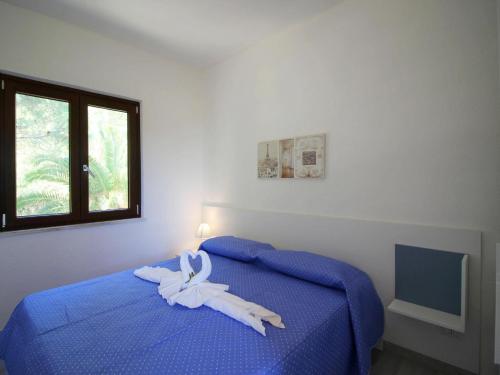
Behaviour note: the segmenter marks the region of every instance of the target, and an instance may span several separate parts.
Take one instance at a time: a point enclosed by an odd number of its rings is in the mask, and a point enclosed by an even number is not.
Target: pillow
[[[351,282],[358,278],[366,278],[367,274],[347,263],[331,258],[303,251],[285,250],[280,250],[272,252],[265,252],[259,253],[257,258],[259,262],[276,271],[311,282],[325,286],[344,289],[343,283],[347,281]]]
[[[212,254],[219,255],[246,262],[256,259],[258,253],[262,251],[272,250],[276,249],[272,245],[265,243],[255,241],[231,236],[221,236],[212,238],[205,241],[200,245],[199,249],[204,250]]]

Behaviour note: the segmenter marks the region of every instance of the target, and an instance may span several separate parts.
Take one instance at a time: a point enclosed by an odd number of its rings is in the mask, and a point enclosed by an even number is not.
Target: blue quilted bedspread
[[[380,301],[369,279],[361,272],[352,267],[331,259],[300,252],[294,253],[267,249],[244,261],[211,253],[213,269],[210,281],[230,284],[230,292],[271,309],[282,316],[287,329],[278,329],[266,324],[266,338],[250,328],[206,307],[191,310],[178,305],[171,307],[158,295],[157,285],[134,277],[130,270],[30,295],[17,306],[0,337],[0,358],[5,360],[9,374],[296,374],[367,374],[369,369],[369,351],[383,333],[383,317]],[[179,269],[177,258],[157,264],[175,270]]]

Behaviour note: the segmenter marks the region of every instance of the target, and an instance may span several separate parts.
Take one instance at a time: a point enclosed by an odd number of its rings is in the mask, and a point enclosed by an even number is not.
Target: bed
[[[293,374],[368,374],[370,365],[370,351],[383,334],[383,308],[370,279],[362,271],[339,261],[305,252],[276,250],[267,244],[230,237],[219,237],[205,242],[201,247],[210,254],[213,269],[209,281],[230,284],[230,292],[281,314],[286,329],[279,329],[266,324],[266,337],[248,327],[204,306],[196,309],[168,305],[158,294],[157,285],[137,278],[130,270],[33,294],[23,299],[15,309],[0,336],[0,358],[4,360],[9,374]],[[174,270],[179,270],[179,262],[177,258],[156,264]]]

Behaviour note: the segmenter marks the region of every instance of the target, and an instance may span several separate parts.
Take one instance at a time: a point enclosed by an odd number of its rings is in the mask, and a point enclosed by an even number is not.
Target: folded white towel
[[[178,303],[187,307],[192,308],[200,307],[208,298],[212,297],[221,292],[229,289],[229,285],[211,283],[206,280],[211,272],[211,263],[207,253],[203,251],[199,251],[197,256],[190,251],[185,251],[180,256],[181,271],[172,271],[165,268],[145,266],[134,271],[134,275],[148,281],[159,283],[158,292],[171,305]],[[189,262],[189,257],[195,258],[200,255],[202,259],[202,268],[198,274],[195,273]],[[186,289],[186,293],[178,293]],[[201,286],[198,288],[191,288],[195,286]]]
[[[174,294],[167,297],[163,296],[171,306],[179,304],[189,308],[196,308],[201,306],[206,303],[206,301],[223,293],[229,289],[229,286],[224,284],[217,284],[209,282],[204,282],[184,289]]]
[[[203,251],[199,251],[195,254],[189,251],[185,251],[181,255],[180,261],[181,271],[175,272],[161,267],[143,267],[134,271],[134,275],[145,280],[160,284],[158,288],[159,294],[171,305],[179,304],[189,308],[195,308],[205,305],[251,327],[265,337],[265,329],[262,320],[266,321],[278,328],[285,328],[279,315],[257,304],[246,301],[239,297],[228,293],[229,286],[224,284],[217,284],[206,281],[212,269],[208,254]],[[200,255],[202,259],[202,268],[198,275],[194,272],[189,262],[189,258],[195,258]]]
[[[162,278],[176,278],[176,280],[179,276],[182,283],[182,276],[180,272],[172,271],[166,268],[145,266],[134,271],[134,275],[142,279],[152,282],[156,283],[160,283]]]
[[[227,292],[224,292],[206,301],[205,305],[230,317],[251,327],[264,336],[266,337],[265,328],[261,321],[266,321],[278,328],[286,328],[279,315],[257,304],[247,301]]]
[[[191,251],[187,250],[181,254],[180,259],[180,266],[184,282],[186,286],[191,285],[190,286],[199,284],[207,280],[211,273],[212,267],[211,262],[207,253],[201,250],[195,253]],[[190,264],[189,258],[196,259],[194,258],[201,257],[202,263],[201,270],[197,273],[195,273]]]

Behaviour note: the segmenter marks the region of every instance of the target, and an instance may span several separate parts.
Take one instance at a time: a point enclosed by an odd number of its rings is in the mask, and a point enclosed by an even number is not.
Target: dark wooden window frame
[[[141,217],[140,128],[140,102],[133,101],[72,88],[4,74],[0,74],[1,85],[0,94],[0,212],[1,216],[0,231],[8,231],[78,224],[135,218]],[[21,93],[69,102],[70,186],[70,205],[71,209],[69,214],[20,217],[16,215],[15,106],[15,93]],[[90,212],[88,208],[88,173],[83,170],[83,166],[88,164],[87,111],[88,105],[127,112],[128,116],[128,133],[129,205],[128,209]]]

